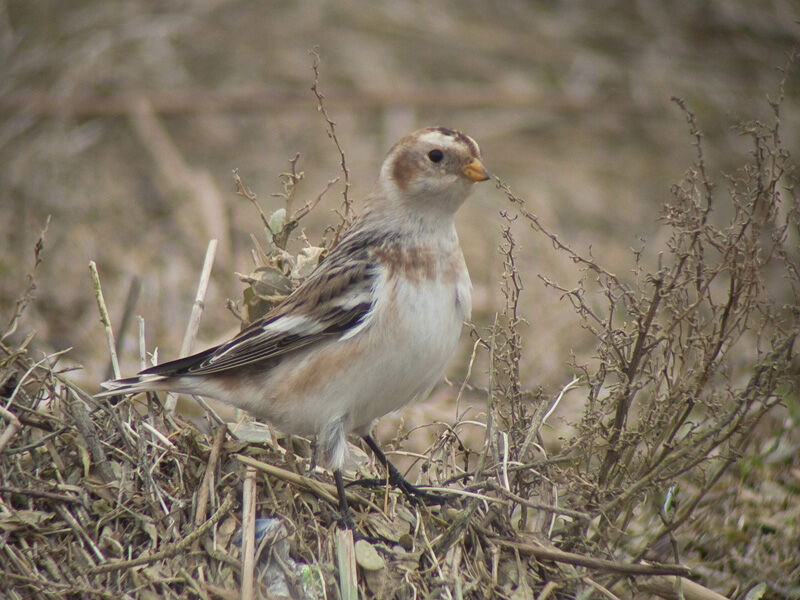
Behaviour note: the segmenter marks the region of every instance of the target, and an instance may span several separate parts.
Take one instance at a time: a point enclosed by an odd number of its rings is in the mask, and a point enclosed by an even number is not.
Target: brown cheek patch
[[[392,177],[396,184],[401,190],[405,190],[407,187],[413,174],[414,169],[414,165],[409,152],[405,151],[398,156],[394,163],[392,171]]]
[[[423,279],[434,279],[436,275],[435,261],[433,254],[429,249],[422,247],[413,247],[407,250],[403,250],[397,247],[379,248],[374,250],[374,254],[389,271],[389,279],[400,275],[413,282],[417,282]]]

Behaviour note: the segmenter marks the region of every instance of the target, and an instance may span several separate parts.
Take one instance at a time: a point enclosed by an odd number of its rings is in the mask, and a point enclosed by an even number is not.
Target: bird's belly
[[[383,299],[375,308],[374,319],[357,334],[336,339],[287,361],[274,369],[266,397],[260,392],[261,400],[246,408],[272,422],[283,431],[300,434],[314,434],[340,418],[346,430],[364,430],[376,419],[401,407],[411,400],[426,394],[441,376],[457,344],[463,321],[469,316],[469,287],[451,282],[425,282],[431,285],[417,286],[402,280],[396,282],[379,297]]]
[[[441,376],[455,349],[465,317],[457,306],[456,286],[452,283],[436,282],[426,286],[415,286],[401,279],[388,296],[394,301],[387,302],[372,333],[375,352],[364,359],[358,379],[366,384],[359,390],[356,384],[353,389],[355,404],[359,407],[352,413],[352,425],[355,430],[368,427],[374,420],[401,407],[411,400],[426,395]]]

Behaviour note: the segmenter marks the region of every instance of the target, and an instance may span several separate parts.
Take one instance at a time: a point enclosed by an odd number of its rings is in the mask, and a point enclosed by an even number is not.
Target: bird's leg
[[[352,531],[355,531],[355,529],[350,510],[347,503],[344,483],[341,471],[342,470],[336,469],[334,475],[339,502],[339,518],[340,522],[343,527]]]
[[[315,435],[311,443],[311,455],[309,467],[308,472],[310,476],[314,474],[317,464],[317,454],[318,450],[317,439]]]
[[[448,497],[428,491],[423,488],[414,485],[407,481],[395,466],[390,462],[372,437],[368,434],[361,436],[364,440],[381,464],[387,469],[389,477],[389,483],[400,490],[406,497],[409,501],[416,502],[422,500],[434,504],[441,504],[445,502]],[[372,487],[376,487],[385,483],[379,479],[363,479],[351,483]]]
[[[337,469],[334,474],[339,500],[339,514],[338,521],[341,527],[352,531],[354,541],[364,540],[371,544],[392,542],[394,541],[383,537],[374,537],[363,534],[356,530],[352,519],[352,515],[347,502],[345,492],[345,486],[341,471]]]

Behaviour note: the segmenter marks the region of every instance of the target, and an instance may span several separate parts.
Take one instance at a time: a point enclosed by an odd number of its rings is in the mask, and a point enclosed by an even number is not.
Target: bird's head
[[[471,192],[474,182],[489,180],[489,175],[482,163],[479,146],[472,138],[461,132],[441,127],[429,127],[417,131],[401,139],[390,150],[381,169],[379,186],[388,201],[401,203],[413,209],[453,214]]]

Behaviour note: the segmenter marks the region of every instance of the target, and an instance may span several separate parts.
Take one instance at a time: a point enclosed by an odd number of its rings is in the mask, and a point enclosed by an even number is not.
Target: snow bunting
[[[170,391],[211,397],[246,410],[256,417],[265,419],[286,433],[315,436],[320,460],[334,471],[343,501],[341,471],[347,456],[346,434],[353,432],[362,436],[391,474],[392,483],[405,483],[404,492],[411,488],[387,460],[368,433],[376,419],[428,393],[440,377],[457,344],[463,322],[471,316],[471,285],[454,223],[454,214],[470,193],[474,183],[488,179],[476,141],[461,132],[433,126],[413,133],[393,145],[382,166],[375,191],[367,199],[363,214],[315,270],[285,301],[227,342],[194,355],[143,370],[138,376],[104,383],[102,397],[149,391]]]

